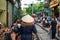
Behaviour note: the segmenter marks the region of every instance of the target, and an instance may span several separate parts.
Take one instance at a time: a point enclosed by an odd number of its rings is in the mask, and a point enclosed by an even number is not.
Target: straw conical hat
[[[24,15],[26,16],[22,17],[22,21],[28,23],[34,22],[34,18],[29,15]]]
[[[50,3],[50,8],[52,8],[56,6],[58,6],[58,0],[54,0],[56,1],[52,0]]]

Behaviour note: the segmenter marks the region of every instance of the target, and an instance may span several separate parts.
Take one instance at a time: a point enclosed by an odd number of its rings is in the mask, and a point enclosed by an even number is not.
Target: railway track
[[[38,35],[40,40],[50,40],[50,36],[48,34],[45,30],[42,29],[44,28],[42,28],[36,24],[35,27],[36,25],[37,33]]]

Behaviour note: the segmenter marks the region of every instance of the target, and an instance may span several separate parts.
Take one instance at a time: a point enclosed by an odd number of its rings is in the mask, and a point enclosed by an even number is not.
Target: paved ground
[[[42,28],[37,25],[35,25],[38,32],[37,34],[38,34],[40,40],[50,40],[50,38],[47,32],[42,29]]]
[[[38,25],[42,27],[46,32],[47,30],[48,32],[49,28],[44,27],[40,24],[42,23],[37,23]],[[60,40],[60,36],[56,36],[56,38]],[[60,29],[59,27],[59,31],[60,33]]]
[[[35,25],[37,30],[37,34],[38,34],[40,40],[50,40],[50,38],[47,32],[42,29],[42,28],[37,25]],[[36,39],[37,38],[33,39],[36,40]]]
[[[44,27],[43,27],[41,23],[37,23],[37,24],[45,29],[46,29],[47,32],[49,29],[50,28]]]

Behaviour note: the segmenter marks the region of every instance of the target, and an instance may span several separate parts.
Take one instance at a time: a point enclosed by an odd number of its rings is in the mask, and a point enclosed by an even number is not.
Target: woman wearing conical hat
[[[36,28],[34,24],[34,18],[29,15],[24,15],[26,16],[22,17],[21,21],[22,19],[21,24],[20,30],[21,40],[32,40],[32,33],[33,31],[36,35],[37,31]],[[37,37],[38,39],[38,36]]]

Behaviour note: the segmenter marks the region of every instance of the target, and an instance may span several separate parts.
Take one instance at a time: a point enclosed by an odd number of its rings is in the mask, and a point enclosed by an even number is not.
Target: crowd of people
[[[49,28],[48,34],[50,35],[50,39],[55,40],[56,39],[56,36],[60,36],[59,29],[60,29],[60,17],[57,17],[57,18],[53,16],[46,16],[41,18],[42,21],[41,22],[42,22],[42,24],[45,27]],[[57,34],[57,35],[56,35]]]
[[[36,35],[37,39],[38,40],[39,40],[37,33],[36,26],[35,28],[34,22],[34,18],[29,15],[26,15],[22,17],[21,20],[17,19],[12,25],[11,28],[4,28],[3,32],[1,33],[5,33],[3,35],[3,40],[33,40],[32,32],[33,33]]]
[[[29,34],[32,33],[32,31],[37,35],[36,33],[37,33],[37,31],[34,25],[31,24],[35,24],[37,22],[38,19],[37,19],[38,18],[37,15],[34,14],[34,15],[31,16],[34,18],[34,23],[33,22],[29,23],[27,21],[26,22],[24,22],[25,21],[25,19],[28,19],[29,21],[32,21],[32,19],[30,20],[29,17],[28,18],[27,17],[20,21],[19,20],[12,25],[16,26],[16,23],[17,23],[18,27],[17,26],[18,30],[17,29],[14,29],[14,27],[12,26],[13,32],[18,33],[19,35],[16,36],[16,40],[17,40],[17,38],[23,39],[22,40],[32,40],[32,34],[30,35]],[[39,19],[43,21],[44,24],[43,24],[44,26],[49,28],[48,34],[50,35],[50,38],[51,40],[56,40],[56,33],[60,36],[60,33],[58,31],[60,27],[60,17],[57,18],[53,16],[50,17],[49,16],[41,17],[41,19]],[[26,28],[25,27],[21,27],[21,25],[26,26]],[[14,38],[12,37],[13,38],[12,40],[15,39],[15,37]],[[31,27],[33,30],[31,30]],[[26,31],[27,29],[28,31]],[[37,37],[39,39],[38,36]],[[20,29],[20,28],[22,28]],[[20,30],[18,31],[18,30]],[[26,32],[28,32],[26,33]],[[26,35],[26,34],[28,34]],[[21,38],[21,37],[23,37]],[[23,22],[22,21],[23,21]],[[20,23],[19,23],[20,22]],[[22,23],[21,22],[22,22]],[[27,25],[27,26],[26,25]],[[32,25],[32,26],[31,25]],[[30,30],[29,30],[30,29]],[[30,31],[30,32],[29,32]],[[23,33],[24,32],[24,33]],[[21,34],[20,34],[21,33]],[[16,35],[16,34],[15,34]],[[25,34],[25,35],[24,35]],[[19,36],[20,35],[20,36]],[[26,38],[26,39],[25,38]]]
[[[36,36],[37,40],[39,40],[39,38],[37,34],[37,29],[36,31],[35,22],[36,24],[38,19],[36,18],[38,18],[37,15],[33,14],[35,15],[29,16],[31,15],[26,15],[21,18],[22,19],[18,19],[12,24],[11,28],[4,28],[3,33],[2,31],[3,35],[3,40],[33,40],[32,34],[33,32]],[[50,27],[49,28],[48,34],[50,35],[50,39],[55,40],[56,36],[56,33],[58,33],[58,30],[60,26],[60,17],[56,18],[57,17],[52,17],[47,16],[43,17],[39,17],[41,18],[40,21],[44,23],[42,24],[46,27]],[[60,35],[59,33],[58,35]]]

